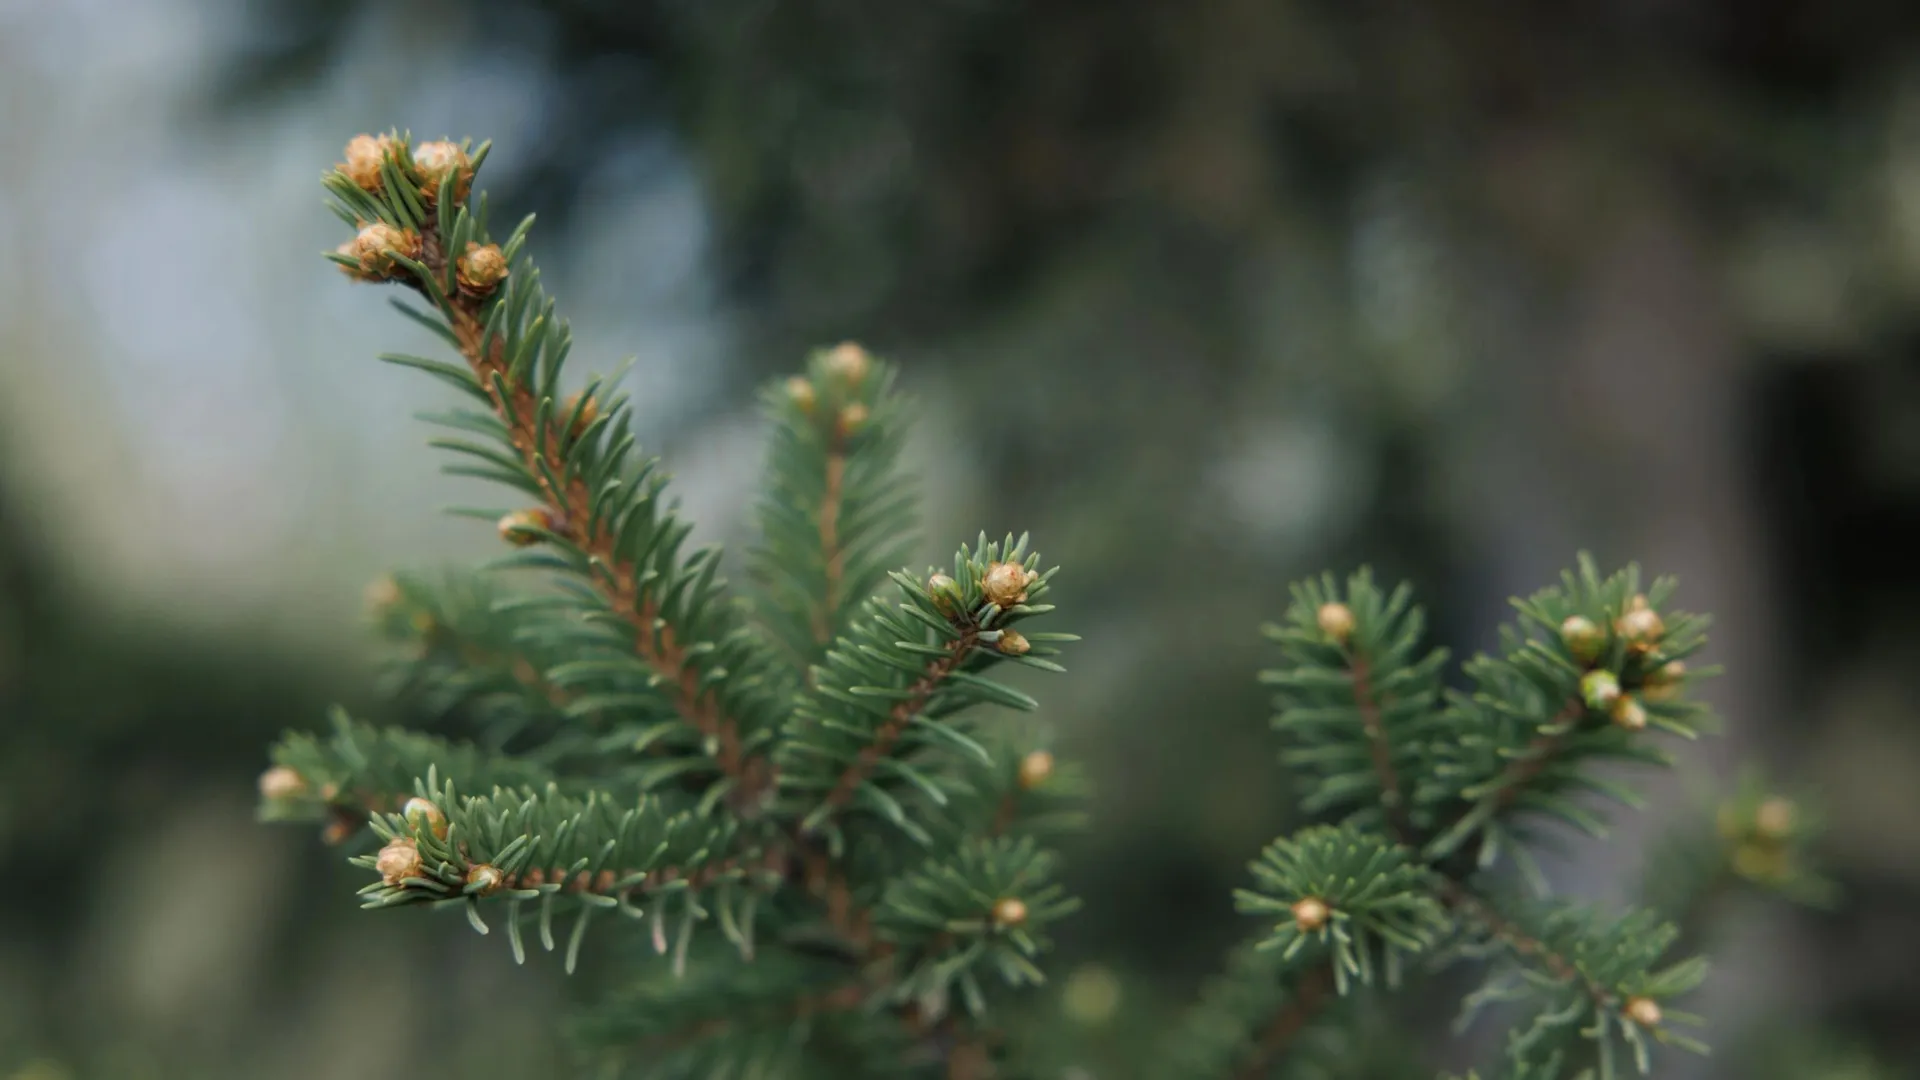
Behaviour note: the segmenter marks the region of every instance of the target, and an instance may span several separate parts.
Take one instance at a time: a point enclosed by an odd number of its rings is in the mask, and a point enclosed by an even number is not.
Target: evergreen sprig
[[[569,395],[571,337],[528,254],[530,219],[496,242],[472,183],[488,148],[389,134],[357,137],[323,183],[354,237],[327,257],[353,279],[411,291],[400,311],[435,334],[453,359],[386,354],[463,394],[461,406],[427,415],[453,475],[494,481],[513,502],[453,512],[490,521],[511,551],[475,571],[395,575],[371,594],[377,626],[393,644],[387,687],[432,733],[373,727],[335,713],[330,734],[288,734],[261,780],[264,818],[323,821],[336,843],[368,826],[383,846],[355,846],[367,908],[460,908],[480,933],[503,924],[517,959],[529,934],[576,969],[590,924],[624,928],[594,952],[600,991],[571,1028],[583,1062],[609,1078],[1038,1078],[997,1020],[1010,993],[1042,983],[1054,927],[1075,909],[1044,840],[1080,824],[1085,778],[1026,714],[1038,703],[1007,676],[1018,666],[1053,673],[1064,633],[1040,630],[1055,576],[1021,535],[960,545],[948,570],[905,573],[919,510],[901,459],[912,420],[894,368],[851,343],[820,351],[762,396],[770,437],[746,594],[728,587],[719,548],[692,549],[659,462],[643,457],[618,376],[590,375]],[[1367,572],[1303,582],[1268,636],[1277,646],[1274,723],[1314,821],[1265,848],[1237,905],[1268,925],[1244,941],[1151,1069],[1173,1080],[1336,1080],[1357,1070],[1386,991],[1466,963],[1487,969],[1468,1010],[1523,1002],[1530,1013],[1508,1037],[1508,1080],[1610,1080],[1650,1069],[1656,1045],[1701,1050],[1670,1003],[1706,977],[1704,960],[1668,957],[1721,894],[1744,887],[1815,901],[1830,891],[1811,866],[1812,812],[1751,786],[1721,808],[1717,829],[1686,832],[1661,849],[1647,909],[1613,916],[1550,897],[1529,851],[1555,823],[1604,837],[1593,796],[1636,807],[1635,792],[1596,765],[1670,763],[1657,737],[1696,737],[1712,716],[1688,697],[1707,620],[1672,608],[1670,579],[1643,587],[1634,567],[1604,577],[1585,556],[1558,585],[1514,603],[1519,618],[1448,687],[1448,652],[1430,645],[1410,588],[1381,589]]]
[[[871,596],[912,551],[919,507],[910,479],[898,466],[909,424],[907,403],[892,390],[898,374],[893,366],[869,357],[855,345],[816,352],[804,373],[767,389],[763,402],[772,430],[758,515],[762,541],[751,553],[753,572],[764,596],[765,624],[803,672],[819,662],[867,597]]]
[[[999,837],[970,840],[951,856],[933,860],[889,885],[878,911],[882,936],[909,957],[893,992],[898,1001],[914,1003],[924,1015],[942,1016],[956,991],[970,1014],[980,1015],[987,1009],[981,974],[991,973],[1009,987],[1041,984],[1046,979],[1034,962],[1047,945],[1044,928],[1075,910],[1079,903],[1052,880],[1054,859],[1032,839]]]
[[[1240,890],[1236,895],[1241,912],[1286,916],[1259,948],[1281,950],[1286,959],[1296,958],[1310,943],[1328,951],[1337,989],[1346,994],[1352,979],[1369,984],[1378,965],[1393,986],[1406,959],[1427,950],[1448,928],[1430,871],[1416,862],[1413,853],[1378,835],[1363,833],[1351,827],[1315,826],[1272,843],[1252,868],[1261,890]]]

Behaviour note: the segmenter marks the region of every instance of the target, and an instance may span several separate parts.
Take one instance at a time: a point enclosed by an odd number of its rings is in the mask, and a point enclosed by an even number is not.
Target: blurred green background
[[[1041,696],[1098,785],[1096,828],[1067,853],[1086,904],[1054,966],[1083,1008],[1036,997],[1099,1056],[1128,1053],[1249,928],[1228,900],[1249,859],[1293,817],[1254,671],[1268,658],[1255,631],[1301,574],[1368,563],[1420,587],[1441,638],[1461,653],[1488,644],[1507,596],[1543,585],[1581,549],[1682,576],[1684,606],[1716,613],[1714,700],[1732,722],[1605,845],[1573,845],[1551,865],[1561,887],[1627,900],[1650,834],[1697,818],[1696,797],[1752,759],[1819,795],[1833,826],[1823,854],[1848,896],[1835,913],[1737,907],[1710,938],[1713,1059],[1663,1062],[1661,1076],[1875,1080],[1920,1072],[1920,312],[1920,7],[1891,0],[1624,0],[1578,5],[1232,0],[1079,3],[510,0],[0,0],[0,655],[0,1080],[401,1078],[434,1067],[559,1076],[549,1023],[563,980],[446,918],[359,915],[350,872],[309,834],[253,824],[253,785],[272,734],[373,694],[360,588],[380,571],[487,553],[491,534],[431,513],[468,482],[441,478],[410,413],[440,399],[433,383],[371,361],[377,350],[433,348],[371,289],[350,287],[317,256],[339,240],[314,183],[352,133],[389,127],[496,140],[486,179],[499,211],[542,213],[532,248],[574,321],[582,364],[607,371],[629,354],[644,439],[669,457],[702,537],[741,539],[761,453],[751,388],[818,345],[855,337],[900,364],[927,417],[913,452],[929,496],[928,558],[977,530],[1032,529],[1084,643]]]

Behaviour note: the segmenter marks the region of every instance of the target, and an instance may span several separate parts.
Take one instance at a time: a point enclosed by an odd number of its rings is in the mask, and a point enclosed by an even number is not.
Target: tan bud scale
[[[1035,750],[1024,756],[1019,766],[1018,777],[1019,786],[1024,790],[1032,790],[1044,784],[1053,774],[1055,767],[1055,760],[1050,752],[1043,750]]]
[[[1009,897],[998,900],[994,905],[992,912],[993,921],[998,925],[1004,927],[1016,927],[1025,923],[1029,914],[1028,909],[1024,902],[1018,898]]]
[[[408,838],[396,838],[381,849],[377,857],[376,867],[384,883],[390,886],[397,886],[408,878],[420,876],[423,870],[423,862],[415,842]]]
[[[1316,613],[1316,622],[1322,633],[1335,643],[1344,644],[1348,641],[1356,626],[1356,620],[1350,608],[1343,603],[1328,603],[1319,607]]]

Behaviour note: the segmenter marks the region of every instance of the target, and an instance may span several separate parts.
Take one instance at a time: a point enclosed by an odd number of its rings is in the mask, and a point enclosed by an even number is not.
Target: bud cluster
[[[391,132],[378,135],[360,134],[350,140],[344,149],[344,160],[336,165],[336,169],[364,191],[378,195],[385,190],[388,178],[386,168],[390,163],[401,177],[413,182],[416,192],[428,207],[437,203],[441,187],[450,177],[453,181],[455,201],[464,201],[469,192],[474,172],[474,162],[464,146],[445,140],[427,141],[410,148],[405,138]]]
[[[1669,700],[1677,695],[1686,675],[1685,663],[1677,659],[1663,661],[1657,653],[1666,635],[1665,622],[1643,594],[1636,594],[1628,600],[1619,614],[1607,626],[1583,615],[1570,615],[1559,626],[1559,637],[1568,654],[1585,672],[1580,681],[1580,694],[1585,707],[1592,713],[1602,714],[1627,731],[1640,732],[1649,724],[1645,703]]]
[[[793,376],[786,384],[787,398],[800,412],[822,424],[835,442],[843,442],[864,430],[871,418],[870,406],[865,401],[872,387],[873,358],[863,347],[853,342],[845,342],[817,357],[811,376]]]
[[[464,145],[441,139],[410,146],[405,136],[390,132],[377,135],[361,134],[349,141],[335,170],[355,187],[388,205],[407,204],[417,211],[438,205],[443,188],[451,191],[455,202],[463,202],[470,193],[476,162]],[[386,221],[360,222],[356,237],[336,248],[337,264],[354,280],[378,282],[394,279],[406,270],[403,260],[421,260],[428,244],[417,231],[393,224],[394,217]],[[506,258],[497,245],[468,242],[464,252],[445,254],[452,262],[461,290],[481,297],[492,291],[507,275]],[[403,194],[388,189],[395,183],[408,189]]]
[[[1732,846],[1730,860],[1733,871],[1742,877],[1761,884],[1776,884],[1786,880],[1792,871],[1792,842],[1804,832],[1803,816],[1793,802],[1781,796],[1769,796],[1750,806],[1727,805],[1722,807],[1719,816],[1720,833]]]

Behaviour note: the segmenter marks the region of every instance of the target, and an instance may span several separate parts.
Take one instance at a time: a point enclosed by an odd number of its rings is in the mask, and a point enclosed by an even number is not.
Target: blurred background
[[[0,805],[0,1079],[396,1080],[435,1067],[557,1077],[552,1012],[565,993],[552,963],[522,969],[455,918],[360,915],[351,870],[307,833],[254,824],[254,782],[271,736],[373,693],[360,590],[379,572],[487,554],[492,533],[432,513],[471,482],[442,478],[411,413],[443,400],[434,382],[371,360],[432,342],[318,257],[341,239],[315,182],[352,133],[388,128],[495,140],[485,177],[499,220],[540,212],[532,248],[575,323],[577,364],[608,371],[630,354],[644,440],[667,456],[704,537],[739,540],[761,459],[752,389],[819,346],[854,337],[900,364],[926,415],[913,455],[929,491],[928,559],[975,532],[1032,529],[1084,644],[1040,691],[1061,743],[1096,779],[1095,828],[1066,853],[1086,909],[1061,947],[1058,987],[1033,1003],[1085,1040],[1090,1077],[1187,998],[1247,925],[1228,899],[1258,849],[1293,820],[1255,671],[1270,659],[1257,633],[1301,575],[1365,564],[1415,583],[1456,653],[1488,646],[1508,596],[1543,586],[1581,550],[1682,576],[1682,606],[1716,614],[1712,698],[1732,721],[1604,845],[1572,845],[1551,867],[1560,886],[1628,901],[1650,835],[1706,820],[1701,802],[1751,760],[1818,798],[1831,823],[1822,856],[1847,893],[1834,912],[1735,904],[1709,934],[1712,1059],[1663,1059],[1661,1076],[1885,1080],[1920,1072],[1920,293],[1920,7],[1895,0],[1623,0],[1577,5],[1309,0],[836,2],[524,0],[0,0]]]

